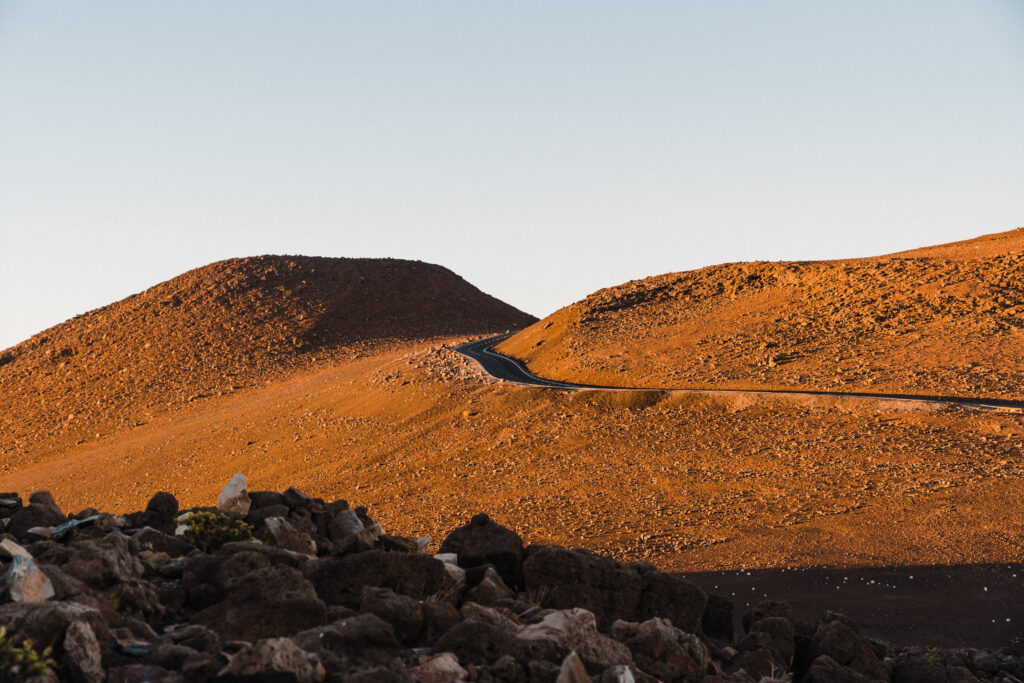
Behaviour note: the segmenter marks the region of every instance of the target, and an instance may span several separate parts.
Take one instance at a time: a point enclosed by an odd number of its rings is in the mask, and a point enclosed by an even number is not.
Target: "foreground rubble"
[[[143,512],[118,517],[89,509],[67,518],[47,492],[35,492],[26,504],[15,494],[0,494],[0,623],[12,648],[29,638],[31,651],[48,662],[50,672],[30,678],[19,658],[0,659],[0,680],[137,681],[422,681],[558,681],[564,683],[650,681],[1023,681],[1020,643],[996,651],[896,648],[865,638],[842,614],[825,613],[815,625],[798,621],[785,603],[766,603],[743,615],[736,633],[732,603],[645,563],[626,564],[581,550],[525,545],[518,535],[481,514],[446,537],[437,555],[426,554],[427,540],[390,536],[361,508],[312,498],[293,488],[281,493],[247,491],[244,475],[235,475],[219,499],[220,508],[180,511],[173,495],[157,493]]]

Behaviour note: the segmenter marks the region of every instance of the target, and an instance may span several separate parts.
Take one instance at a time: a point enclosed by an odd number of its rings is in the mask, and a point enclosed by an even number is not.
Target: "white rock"
[[[442,562],[447,572],[455,579],[457,583],[461,584],[465,582],[466,574],[465,570],[458,566],[457,561],[457,554],[453,553],[439,553],[434,555],[434,558]]]
[[[466,680],[469,672],[460,666],[457,658],[454,654],[446,652],[441,654],[418,666],[411,669],[410,673],[418,683],[449,683]]]
[[[236,473],[221,492],[218,506],[220,511],[228,515],[239,519],[245,517],[249,510],[251,503],[247,490],[247,480],[245,475],[241,473]]]
[[[571,651],[563,660],[556,683],[592,683],[592,679],[587,673],[584,665],[575,651]]]
[[[580,608],[555,611],[545,616],[540,622],[522,627],[516,637],[522,640],[549,643],[564,651],[575,651],[583,661],[601,669],[620,664],[633,665],[632,654],[626,646],[600,633],[593,613]]]
[[[36,564],[31,556],[16,555],[12,557],[12,563],[8,573],[9,594],[13,602],[43,602],[54,596],[55,592],[51,582]]]

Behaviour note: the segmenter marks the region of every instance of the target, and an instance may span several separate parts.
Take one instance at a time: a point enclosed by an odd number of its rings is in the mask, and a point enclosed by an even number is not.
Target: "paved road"
[[[478,362],[485,372],[498,379],[525,386],[566,390],[603,390],[612,391],[635,390],[659,390],[639,387],[617,387],[571,383],[539,377],[533,374],[519,361],[494,351],[493,347],[515,333],[507,333],[459,345],[455,350]],[[860,392],[838,392],[803,390],[680,389],[666,389],[666,390],[700,394],[744,394],[754,396],[781,395],[786,396],[817,396],[890,401],[911,401],[924,403],[954,405],[983,410],[1006,409],[1024,411],[1024,401],[949,396],[909,395]]]

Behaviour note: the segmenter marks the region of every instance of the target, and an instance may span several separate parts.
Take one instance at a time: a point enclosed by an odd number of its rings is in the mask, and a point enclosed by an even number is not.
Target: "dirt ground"
[[[172,490],[186,505],[209,504],[233,472],[247,472],[253,489],[297,485],[315,494],[372,506],[387,528],[405,534],[438,536],[483,509],[531,541],[587,547],[688,572],[746,567],[857,566],[999,563],[1020,559],[1024,513],[1018,503],[1024,469],[1019,454],[1024,435],[1024,416],[1011,411],[923,410],[863,401],[816,398],[797,401],[679,396],[664,392],[567,392],[506,386],[483,379],[473,363],[442,346],[413,344],[296,376],[284,382],[194,402],[177,414],[81,444],[51,442],[49,448],[5,460],[0,467],[0,490],[51,489],[65,508],[78,510],[102,500],[104,508],[139,509],[156,490]]]
[[[713,592],[788,598],[806,615],[827,608],[846,610],[872,634],[898,642],[996,645],[1024,633],[1019,580],[1011,576],[1024,556],[1024,414],[1010,409],[985,411],[855,399],[691,395],[662,390],[608,392],[545,390],[508,385],[485,378],[475,364],[451,350],[466,334],[451,334],[424,341],[367,341],[317,350],[300,363],[266,362],[271,371],[242,379],[211,375],[211,390],[137,402],[119,388],[97,399],[67,361],[31,352],[60,379],[59,405],[75,405],[73,427],[45,404],[44,379],[29,372],[17,387],[33,400],[23,414],[13,393],[0,423],[0,491],[51,490],[66,512],[93,506],[121,511],[140,510],[157,490],[172,491],[185,506],[212,504],[232,473],[245,472],[252,490],[295,486],[315,495],[367,506],[390,533],[432,537],[434,549],[446,533],[480,510],[519,532],[527,542],[583,547],[685,573]],[[979,389],[1017,395],[1012,380],[1021,363],[971,365],[980,336],[950,364],[940,354],[932,365],[948,393]],[[860,353],[888,339],[890,353],[868,353],[869,373],[896,358],[902,364],[937,343],[953,355],[955,343],[930,332],[925,343],[900,346],[881,334],[861,337]],[[1010,324],[993,333],[988,355],[1016,354],[1022,333]],[[758,366],[766,372],[812,364],[824,373],[826,355],[804,354],[803,360]],[[711,365],[675,350],[677,369],[698,373]],[[637,368],[669,368],[658,352],[675,343],[663,340]],[[852,383],[842,386],[880,391],[897,385]],[[544,320],[516,343],[546,334]],[[89,351],[68,356],[89,371]],[[574,377],[569,370],[563,378],[609,383],[604,376]],[[564,348],[587,358],[598,346]],[[996,310],[1008,322],[1015,303]],[[808,388],[828,389],[808,374]],[[495,316],[523,315],[497,307]],[[670,339],[671,328],[651,330]]]
[[[601,290],[549,316],[499,345],[497,350],[521,360],[537,375],[573,382],[623,387],[680,388],[792,389],[1021,399],[1024,395],[1024,296],[1019,284],[1024,280],[1024,229],[964,242],[874,258],[835,261],[734,263],[652,277]]]

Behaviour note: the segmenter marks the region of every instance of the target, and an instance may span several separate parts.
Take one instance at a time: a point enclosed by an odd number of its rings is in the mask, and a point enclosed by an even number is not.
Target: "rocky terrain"
[[[500,344],[497,350],[522,360],[539,376],[574,382],[625,387],[791,389],[1008,398],[1024,399],[1024,289],[1024,229],[963,242],[875,258],[836,261],[735,263],[653,277],[602,290],[558,312]]]
[[[79,443],[137,425],[202,399],[234,393],[242,388],[279,380],[295,370],[335,358],[351,358],[380,343],[519,328],[535,319],[485,294],[445,268],[427,263],[400,260],[263,256],[222,261],[189,272],[123,300],[68,320],[0,353],[0,458],[13,451],[22,454],[50,441]]]
[[[219,263],[201,277],[183,276],[171,290],[192,293],[188,306],[148,292],[54,328],[78,331],[85,342],[55,359],[39,336],[8,351],[0,372],[0,491],[50,490],[67,512],[95,505],[126,520],[120,534],[139,528],[130,511],[142,509],[158,489],[172,490],[183,508],[209,505],[231,474],[244,470],[255,489],[282,490],[291,485],[325,500],[359,500],[394,537],[432,538],[424,552],[436,553],[449,532],[483,509],[500,524],[515,529],[526,546],[584,548],[624,563],[647,562],[663,572],[679,572],[706,592],[732,599],[738,617],[768,599],[793,601],[792,621],[815,624],[825,609],[841,611],[859,626],[861,637],[885,640],[890,654],[914,645],[998,649],[1021,635],[1024,611],[1021,571],[1024,414],[1014,410],[981,410],[816,397],[678,394],[659,390],[604,392],[530,389],[493,381],[451,348],[470,337],[511,328],[519,313],[470,293],[465,308],[451,307],[427,285],[442,268],[404,262],[323,260],[342,269],[399,270],[391,279],[365,275],[370,289],[337,287],[318,261],[297,259],[294,272],[280,259],[243,260],[245,276],[234,282]],[[1011,254],[1019,237],[1011,234],[899,257],[910,263],[978,263]],[[15,541],[42,565],[61,565],[34,546],[38,538],[8,527]],[[401,313],[404,300],[423,310],[437,298],[434,321]],[[115,530],[93,520],[63,541]],[[318,551],[329,554],[331,535],[306,529]],[[916,346],[889,346],[897,366],[903,352]],[[958,362],[988,351],[966,346]],[[389,305],[364,306],[377,292]],[[728,673],[730,658],[711,656]],[[450,275],[450,290],[469,286]],[[222,325],[237,316],[236,335]],[[256,537],[265,540],[266,529],[254,522]],[[966,375],[982,378],[990,366]],[[8,655],[0,638],[0,662]]]
[[[547,681],[563,683],[649,681],[1005,681],[1024,680],[1024,646],[1019,641],[995,650],[896,647],[865,637],[844,615],[828,611],[812,622],[796,618],[790,605],[770,601],[739,612],[733,602],[646,563],[627,564],[583,550],[524,543],[518,534],[480,514],[447,535],[436,554],[425,553],[429,540],[390,535],[363,508],[311,497],[292,487],[282,493],[247,490],[245,477],[236,474],[220,494],[217,507],[181,510],[173,494],[156,493],[142,512],[114,516],[90,508],[66,517],[48,491],[36,491],[25,503],[15,494],[0,495],[0,678],[6,681],[390,681]]]

